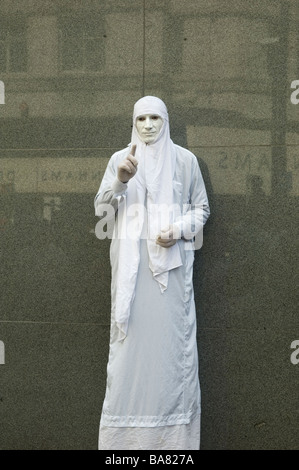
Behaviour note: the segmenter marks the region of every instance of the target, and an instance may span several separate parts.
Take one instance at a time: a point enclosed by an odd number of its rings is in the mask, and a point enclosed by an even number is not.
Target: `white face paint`
[[[154,142],[159,134],[163,124],[163,119],[159,115],[153,114],[146,114],[137,117],[136,122],[136,127],[141,140],[147,144],[150,144]]]

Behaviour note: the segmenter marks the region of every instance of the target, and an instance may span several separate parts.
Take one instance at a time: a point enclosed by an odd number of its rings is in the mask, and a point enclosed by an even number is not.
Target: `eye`
[[[158,120],[159,118],[159,116],[158,115],[155,115],[151,116],[151,119],[154,120]]]
[[[144,121],[145,119],[145,117],[144,116],[140,116],[136,119],[139,121]]]

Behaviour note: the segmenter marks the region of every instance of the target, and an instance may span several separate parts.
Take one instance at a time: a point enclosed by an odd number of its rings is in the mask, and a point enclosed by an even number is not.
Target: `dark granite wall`
[[[109,156],[129,143],[133,104],[142,95],[151,94],[161,97],[168,105],[172,137],[175,142],[188,148],[197,155],[206,182],[212,214],[205,228],[203,249],[196,252],[194,283],[198,314],[198,340],[202,397],[202,449],[298,449],[298,386],[299,362],[295,353],[291,362],[291,343],[298,338],[298,303],[299,107],[291,102],[291,82],[299,78],[298,55],[299,1],[183,0],[90,0],[84,1],[0,0],[0,79],[4,85],[0,90],[0,267],[1,286],[0,307],[0,449],[96,449],[99,419],[105,387],[109,334],[110,298],[109,241],[96,239],[93,201]]]

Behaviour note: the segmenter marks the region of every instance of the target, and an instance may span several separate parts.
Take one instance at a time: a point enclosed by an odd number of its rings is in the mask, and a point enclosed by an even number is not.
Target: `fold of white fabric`
[[[175,216],[173,212],[173,179],[175,170],[176,158],[175,147],[170,137],[168,115],[166,106],[159,98],[149,96],[139,99],[134,107],[131,146],[136,145],[136,151],[135,156],[138,161],[138,169],[136,174],[128,183],[128,187],[123,200],[118,209],[118,227],[120,242],[115,311],[115,320],[120,332],[118,340],[123,340],[127,336],[131,305],[134,300],[140,255],[140,239],[145,236],[143,232],[145,225],[148,229],[146,234],[149,259],[149,266],[155,279],[159,284],[162,293],[167,289],[168,283],[169,271],[183,265],[178,244],[176,244],[169,248],[160,247],[156,242],[156,238],[174,222]],[[159,134],[153,144],[146,144],[141,140],[136,127],[136,120],[140,115],[151,114],[159,115],[163,120],[163,124]]]

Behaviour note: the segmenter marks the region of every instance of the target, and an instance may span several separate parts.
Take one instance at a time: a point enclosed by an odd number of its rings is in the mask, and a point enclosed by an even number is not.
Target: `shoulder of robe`
[[[185,165],[189,163],[191,165],[198,165],[198,160],[196,156],[190,151],[187,149],[176,144],[174,144],[176,149],[176,153],[177,161],[178,161]]]

